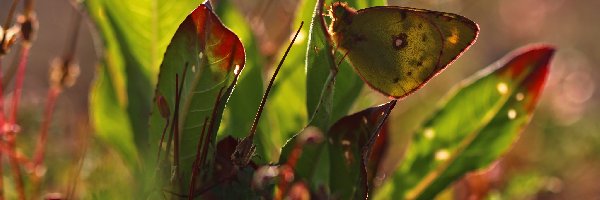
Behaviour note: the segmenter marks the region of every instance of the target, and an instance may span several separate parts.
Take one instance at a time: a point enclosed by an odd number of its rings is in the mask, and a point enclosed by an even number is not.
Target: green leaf
[[[134,142],[133,135],[129,134],[116,134],[119,133],[129,133],[131,130],[131,126],[128,116],[126,112],[120,112],[122,108],[116,94],[113,77],[104,74],[109,73],[108,68],[102,61],[99,68],[96,81],[96,86],[92,88],[92,94],[90,97],[90,104],[95,106],[90,113],[93,119],[92,124],[96,127],[96,133],[97,137],[110,144],[121,154],[123,160],[131,166],[136,166],[138,159],[138,153]],[[118,112],[105,112],[113,110]],[[110,123],[110,127],[106,125]]]
[[[200,0],[174,2],[165,0],[86,0],[84,2],[87,10],[99,30],[104,48],[102,68],[97,76],[90,100],[90,107],[93,124],[97,135],[109,144],[114,145],[129,163],[134,164],[136,159],[130,157],[137,154],[137,151],[146,149],[148,141],[148,134],[147,125],[153,89],[156,82],[156,76],[166,47],[180,22],[199,4]],[[117,116],[121,121],[114,121],[112,116]],[[120,138],[132,138],[125,140],[120,140]],[[136,148],[131,148],[134,144]],[[135,142],[131,144],[124,143]]]
[[[382,187],[377,194],[377,199],[432,199],[442,190],[469,171],[484,168],[503,154],[518,137],[518,133],[527,125],[532,115],[539,96],[542,91],[549,69],[550,60],[554,52],[554,48],[546,46],[536,46],[524,48],[508,55],[502,60],[485,69],[477,75],[461,85],[442,102],[438,111],[418,129],[407,151],[406,158],[393,176],[392,180]]]
[[[330,187],[333,195],[342,199],[366,199],[368,193],[367,166],[365,159],[370,158],[371,149],[379,135],[378,134],[397,101],[394,100],[386,104],[369,108],[359,112],[342,118],[333,125],[329,131],[330,155],[331,170]]]
[[[196,158],[197,147],[202,149],[201,161],[198,166],[203,169],[197,177],[204,177],[212,171],[216,142],[216,134],[220,124],[223,111],[228,99],[245,64],[245,53],[242,43],[236,35],[224,26],[210,8],[202,4],[183,21],[177,30],[168,47],[161,67],[156,92],[157,99],[164,98],[171,114],[168,118],[171,125],[170,129],[165,129],[167,118],[157,111],[162,107],[157,102],[153,106],[153,112],[150,119],[150,137],[152,153],[156,152],[161,141],[167,142],[163,147],[171,145],[168,139],[162,140],[163,130],[167,130],[165,138],[169,138],[169,134],[179,133],[179,141],[174,137],[173,142],[179,142],[179,146],[173,146],[173,164],[170,169],[161,166],[162,173],[173,177],[181,179],[181,190],[186,192],[192,175],[192,164]],[[182,85],[180,101],[177,102],[176,88]],[[203,124],[206,118],[208,125]],[[201,184],[207,180],[200,180]],[[167,152],[172,150],[166,148]],[[206,127],[206,132],[202,131]],[[162,155],[171,155],[167,153]]]
[[[305,3],[304,14],[310,5],[314,5],[309,35],[309,39],[306,50],[306,109],[308,114],[309,122],[307,126],[316,127],[322,132],[329,129],[331,125],[341,117],[346,115],[353,103],[357,98],[363,83],[359,76],[355,73],[347,62],[338,67],[338,63],[332,53],[334,48],[328,34],[327,27],[323,17],[324,13],[324,0]],[[296,176],[301,179],[308,179],[311,187],[315,188],[319,185],[326,185],[329,181],[329,160],[327,150],[327,143],[322,143],[318,147],[304,150],[295,169]],[[296,135],[284,145],[280,159],[280,162],[285,163],[297,141],[295,141]],[[342,59],[341,54],[338,59]]]

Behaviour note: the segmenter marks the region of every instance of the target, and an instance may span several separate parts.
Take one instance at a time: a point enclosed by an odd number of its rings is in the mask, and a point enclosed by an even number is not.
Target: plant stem
[[[18,111],[18,109],[20,98],[22,91],[23,82],[25,73],[25,70],[28,58],[30,48],[30,44],[27,44],[23,43],[22,48],[20,62],[17,70],[15,86],[14,93],[12,99],[12,110],[11,114],[9,118],[9,125],[12,126],[15,124]]]
[[[1,84],[2,90],[4,90],[10,86],[10,83],[14,77],[18,65],[21,49],[21,45],[14,47],[16,51],[16,52],[13,56],[12,62],[11,63],[7,65],[7,69],[3,72]]]
[[[11,130],[7,135],[7,142],[8,148],[13,155],[9,155],[9,161],[14,179],[19,200],[25,200],[25,193],[23,180],[21,171],[19,161],[16,154],[15,147],[15,140],[16,134],[15,132]]]
[[[5,134],[3,129],[5,124],[4,113],[4,104],[3,91],[3,87],[2,83],[3,75],[2,70],[3,72],[2,65],[2,56],[0,56],[0,135],[4,135]],[[3,155],[1,150],[0,152],[0,177],[4,177],[3,172]],[[0,180],[0,199],[4,199],[4,187],[3,180]],[[0,144],[4,142],[3,140],[0,140]]]
[[[3,129],[5,124],[4,109],[3,87],[3,75],[4,75],[2,71],[3,71],[2,66],[2,56],[0,56],[0,134],[4,134],[4,131],[1,129]],[[1,154],[0,156],[0,169],[1,167]],[[0,190],[2,189],[0,184]],[[1,195],[0,197],[1,199]]]
[[[25,0],[24,5],[24,15],[27,16],[31,14],[32,12],[33,14],[33,0]]]
[[[3,128],[9,125],[8,132],[4,134],[6,134],[7,145],[9,149],[12,153],[15,153],[15,143],[17,131],[16,118],[19,103],[22,89],[23,82],[25,69],[27,62],[29,51],[30,44],[23,43],[22,45],[20,61],[16,79],[15,88],[12,100],[12,111],[8,121],[8,123],[3,123]],[[14,178],[17,191],[20,199],[25,200],[25,195],[24,186],[19,162],[16,155],[9,155],[9,160]]]
[[[11,22],[12,22],[15,10],[17,5],[19,1],[20,0],[13,0],[13,2],[8,13],[8,15],[5,22],[3,29],[4,29],[4,33],[6,36],[6,29],[7,31],[9,27]]]
[[[50,124],[52,116],[56,103],[56,101],[61,92],[60,88],[51,88],[48,92],[47,99],[45,107],[44,119],[43,119],[39,137],[34,156],[33,163],[33,170],[36,170],[43,161],[44,157],[47,140],[48,131]]]
[[[0,177],[4,177],[3,172],[3,153],[4,152],[0,151]],[[0,180],[0,199],[4,199],[4,187],[3,180]],[[4,123],[0,123],[1,126]],[[2,142],[4,142],[0,140],[0,144]]]
[[[190,186],[188,194],[189,200],[193,200],[194,188],[195,190],[197,173],[198,173],[201,159],[201,155],[202,145],[202,141],[204,134],[205,136],[206,126],[209,118],[205,118],[203,125],[202,131],[200,136],[199,139],[197,147],[196,157],[192,166],[192,172],[191,177]]]
[[[79,133],[81,133],[82,139],[81,137],[81,142],[79,142],[80,149],[81,150],[74,152],[78,154],[77,166],[75,168],[72,175],[71,181],[70,181],[65,199],[75,199],[75,195],[76,191],[77,183],[82,170],[85,159],[86,154],[89,147],[89,136],[87,128],[81,128],[83,129],[79,129]],[[83,121],[87,122],[84,124],[86,124],[90,123],[86,120]]]

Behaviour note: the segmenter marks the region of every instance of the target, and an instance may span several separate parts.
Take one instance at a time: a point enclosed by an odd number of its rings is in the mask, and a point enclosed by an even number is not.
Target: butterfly
[[[329,10],[329,16],[333,18],[328,30],[338,49],[342,51],[359,75],[370,87],[391,98],[400,99],[412,93],[422,87],[433,77],[438,74],[448,66],[474,43],[479,32],[479,28],[476,23],[462,16],[455,14],[404,7],[382,6],[356,10],[350,7],[346,3],[334,2]]]

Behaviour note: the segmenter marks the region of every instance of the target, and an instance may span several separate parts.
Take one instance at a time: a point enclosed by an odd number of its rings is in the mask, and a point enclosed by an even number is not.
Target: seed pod
[[[21,35],[24,41],[24,42],[29,43],[27,42],[32,42],[36,35],[36,31],[38,30],[38,21],[35,14],[31,13],[28,15],[20,15],[17,20],[20,25],[21,29]]]

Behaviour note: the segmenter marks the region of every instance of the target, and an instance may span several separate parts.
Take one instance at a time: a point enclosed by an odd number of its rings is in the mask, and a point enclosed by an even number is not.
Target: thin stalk
[[[10,25],[10,24],[13,20],[14,13],[17,5],[19,1],[20,0],[13,0],[13,2],[9,10],[8,15],[5,22],[3,27],[4,31],[5,36],[7,31]]]
[[[32,162],[29,165],[33,175],[29,178],[32,186],[32,196],[39,196],[41,180],[42,180],[43,174],[38,173],[38,168],[42,165],[44,158],[46,148],[48,131],[52,117],[53,112],[56,104],[56,100],[61,92],[60,88],[54,87],[48,91],[45,108],[44,117],[42,123],[38,140]]]
[[[22,47],[20,62],[18,67],[16,76],[14,92],[12,100],[12,110],[11,114],[9,118],[9,125],[12,126],[15,124],[18,111],[19,104],[22,91],[23,82],[25,73],[25,69],[26,67],[29,54],[30,46],[29,44],[23,44]]]
[[[71,180],[68,189],[67,194],[65,199],[75,199],[74,195],[75,197],[77,183],[79,179],[85,158],[89,145],[89,137],[88,130],[83,129],[82,131],[80,128],[79,132],[82,133],[82,137],[83,135],[82,141],[78,144],[82,144],[80,146],[80,150],[75,152],[79,152],[79,158],[77,162],[77,165],[73,172]]]
[[[47,140],[48,131],[50,124],[52,120],[52,115],[56,104],[56,100],[62,92],[62,88],[65,87],[64,82],[65,77],[64,73],[59,83],[52,84],[51,85],[47,95],[44,117],[40,131],[39,137],[34,156],[33,163],[33,170],[37,169],[43,162]],[[74,57],[77,44],[78,35],[80,26],[81,16],[78,12],[74,12],[74,16],[69,33],[70,33],[66,39],[65,50],[62,60],[62,72],[67,74],[72,61],[74,61]],[[25,5],[33,3],[29,0],[27,0]],[[58,84],[58,86],[54,85]]]
[[[19,200],[25,200],[26,198],[23,180],[21,171],[19,161],[15,152],[15,138],[16,134],[13,130],[7,134],[7,142],[8,148],[13,155],[7,156],[9,157],[9,161],[11,168],[13,177],[15,182],[15,186],[17,191],[18,197]]]
[[[73,19],[71,26],[71,30],[69,31],[70,35],[66,38],[65,51],[63,55],[63,60],[66,61],[72,61],[74,57],[75,52],[77,45],[82,15],[78,12],[76,11],[72,14],[74,14]]]
[[[37,169],[41,165],[43,161],[46,147],[48,131],[52,117],[53,112],[56,104],[56,101],[61,92],[60,88],[52,88],[48,91],[47,98],[45,109],[44,118],[41,126],[40,133],[34,156],[33,163],[33,170]]]
[[[202,136],[205,135],[206,127],[209,118],[205,118],[203,125],[202,131],[200,136],[199,139],[197,147],[196,158],[192,166],[192,170],[190,186],[188,194],[189,200],[193,200],[193,195],[194,189],[196,185],[196,180],[197,174],[199,170],[200,162],[201,158],[200,158],[202,146]]]
[[[2,56],[0,56],[0,135],[3,135],[4,133],[1,129],[3,128],[5,124],[4,119],[4,105],[2,85],[2,75],[3,77],[2,70],[3,72],[2,65]],[[0,177],[4,177],[3,172],[3,155],[1,150],[0,152]],[[4,199],[4,187],[3,180],[0,180],[0,199]],[[0,140],[0,144],[1,143],[5,142],[2,140]]]
[[[266,90],[262,98],[256,115],[250,130],[250,135],[247,137],[251,138],[254,136],[257,128],[258,122],[259,121],[268,97],[270,91],[276,77],[285,59],[296,39],[302,27],[304,22],[301,22],[300,26],[286,50],[283,57],[280,61],[273,75],[270,80]]]
[[[0,129],[2,129],[3,128],[5,124],[4,109],[4,105],[3,88],[3,73],[2,62],[2,58],[0,55]],[[0,154],[0,169],[1,167],[1,156]],[[0,130],[0,134],[4,134],[2,130]],[[0,190],[2,189],[1,186],[1,180],[0,183]],[[3,199],[2,196],[0,196],[1,199]]]
[[[24,5],[24,14],[27,16],[31,14],[32,12],[33,14],[33,0],[25,0]]]
[[[12,62],[7,66],[7,68],[3,73],[1,84],[2,90],[4,90],[9,87],[12,80],[13,80],[14,76],[16,73],[18,66],[19,59],[22,46],[20,45],[19,45],[15,47],[16,52],[13,56]]]
[[[3,168],[3,151],[0,151],[0,177],[4,177]],[[4,187],[3,180],[0,180],[0,199],[5,199],[4,196]],[[1,126],[4,123],[0,123]],[[0,140],[0,143],[4,142]],[[3,113],[0,113],[1,114],[3,115]]]
[[[10,128],[9,132],[6,134],[7,138],[7,143],[8,147],[13,153],[15,152],[16,128],[16,119],[22,88],[24,76],[25,69],[27,62],[29,53],[29,49],[30,45],[23,43],[21,55],[19,63],[19,67],[17,73],[15,88],[12,100],[12,111],[7,125],[5,122],[4,126],[8,125]],[[22,200],[26,199],[20,166],[19,162],[16,158],[16,154],[9,157],[9,161],[15,182],[16,187],[19,199]]]

